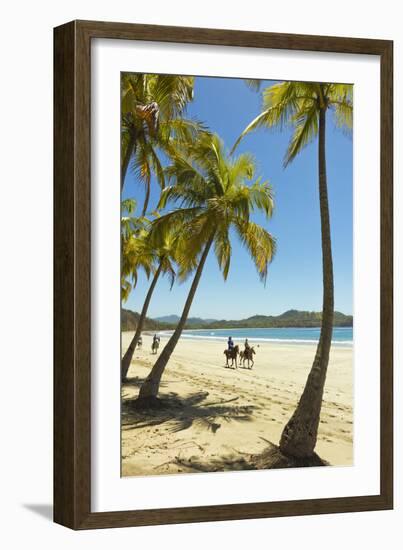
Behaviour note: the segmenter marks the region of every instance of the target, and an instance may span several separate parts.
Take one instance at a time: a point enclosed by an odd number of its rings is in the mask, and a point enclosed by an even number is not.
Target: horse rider
[[[160,341],[160,337],[155,333],[153,337],[153,344],[158,341],[159,343]]]
[[[245,351],[246,352],[248,352],[250,348],[249,341],[248,343],[248,338],[246,338],[244,343]]]
[[[231,336],[229,336],[228,341],[228,350],[230,351],[234,349],[234,343]]]
[[[142,340],[142,336],[140,336],[138,340],[138,347],[142,347],[142,342],[143,344]]]

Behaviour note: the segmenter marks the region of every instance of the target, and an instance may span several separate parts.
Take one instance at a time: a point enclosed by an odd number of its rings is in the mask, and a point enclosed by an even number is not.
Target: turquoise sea
[[[305,343],[317,343],[320,335],[320,328],[236,328],[232,329],[208,329],[186,330],[182,333],[182,338],[223,340],[227,340],[231,335],[235,343],[242,344],[247,337],[252,345],[255,342],[264,342]],[[334,327],[333,332],[332,343],[338,345],[353,345],[353,327]],[[161,332],[161,335],[165,334]]]

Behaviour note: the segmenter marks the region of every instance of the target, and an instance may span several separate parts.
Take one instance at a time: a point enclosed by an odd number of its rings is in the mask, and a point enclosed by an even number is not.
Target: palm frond
[[[295,128],[287,149],[284,161],[284,166],[287,166],[297,156],[299,152],[315,138],[318,132],[319,123],[318,118],[318,110],[314,104],[300,111],[294,120]]]
[[[200,214],[203,210],[199,207],[193,207],[191,208],[181,208],[167,213],[157,218],[151,223],[150,232],[150,241],[154,247],[158,248],[162,246],[172,232],[179,232],[183,233],[183,227]]]
[[[250,221],[246,222],[241,222],[235,223],[235,228],[242,243],[247,249],[251,258],[254,263],[260,278],[265,284],[268,272],[268,264],[273,260],[276,249],[276,242],[272,235],[259,225]]]
[[[161,215],[153,221],[151,233],[156,243],[164,239],[169,231],[175,228],[180,232],[174,259],[178,266],[178,276],[180,281],[185,280],[198,264],[198,259],[213,233],[215,253],[225,280],[229,273],[231,254],[230,230],[232,226],[243,228],[243,242],[252,256],[259,255],[253,259],[262,279],[266,279],[267,263],[272,256],[274,249],[274,241],[264,229],[251,222],[250,217],[254,211],[263,211],[268,219],[272,216],[274,202],[272,189],[268,182],[259,178],[250,184],[255,172],[255,160],[250,154],[242,154],[235,158],[228,154],[221,139],[215,135],[203,135],[187,149],[186,159],[178,150],[164,173],[171,183],[161,192],[158,208],[164,210],[171,204],[177,205],[177,209]]]
[[[121,211],[122,213],[127,212],[129,215],[134,213],[137,204],[136,199],[130,198],[128,198],[121,201]]]
[[[252,205],[252,207],[264,212],[267,218],[271,218],[273,213],[274,205],[274,195],[272,187],[269,183],[265,181],[261,181],[261,178],[258,178],[252,186],[248,188],[249,199]]]
[[[164,173],[157,149],[165,150],[168,146],[172,150],[172,140],[184,143],[190,139],[194,140],[198,132],[207,130],[197,121],[188,121],[182,118],[187,105],[193,98],[194,77],[166,75],[123,73],[121,80],[121,145],[122,181],[124,182],[127,167],[129,163],[137,180],[144,182],[146,193],[143,213],[147,210],[152,175],[153,173],[162,189],[165,184]]]
[[[126,302],[130,295],[133,285],[126,279],[122,278],[121,283],[121,298],[123,302]]]
[[[269,120],[270,116],[267,110],[262,112],[253,119],[246,127],[240,135],[234,144],[230,152],[232,155],[244,137],[253,131],[261,127],[264,127],[268,125],[267,122]]]
[[[348,84],[333,84],[329,86],[329,105],[333,112],[336,126],[348,132],[352,130],[353,124],[353,86]]]
[[[162,263],[163,267],[162,269],[164,274],[168,276],[169,281],[170,285],[170,290],[172,290],[176,277],[176,272],[171,261],[170,255],[171,257],[173,252],[174,251],[168,250],[167,250],[162,258]]]
[[[249,87],[252,91],[257,92],[259,91],[262,83],[262,80],[260,79],[244,79],[245,84]]]
[[[228,275],[230,267],[231,258],[232,250],[231,244],[229,238],[228,232],[221,229],[220,228],[217,232],[214,243],[215,248],[215,252],[217,259],[219,267],[222,272],[224,280],[227,280]]]
[[[195,217],[182,227],[183,230],[179,239],[177,252],[175,258],[179,267],[178,272],[178,277],[180,282],[184,282],[198,265],[198,259],[202,252],[206,243],[210,237],[212,232],[212,226],[209,218],[205,213],[201,213]]]
[[[160,123],[159,144],[169,154],[180,148],[186,147],[190,144],[194,143],[202,133],[210,134],[210,132],[204,123],[196,119],[190,119],[181,117],[179,118],[166,120]]]

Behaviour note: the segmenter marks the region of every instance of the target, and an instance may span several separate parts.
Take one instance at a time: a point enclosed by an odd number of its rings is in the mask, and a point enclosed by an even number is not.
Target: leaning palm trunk
[[[326,169],[325,146],[326,108],[321,108],[319,114],[319,189],[322,245],[323,281],[323,302],[322,323],[320,337],[314,361],[298,406],[283,431],[280,442],[280,449],[284,454],[299,457],[305,457],[312,456],[316,443],[324,388],[329,358],[333,327],[334,301],[333,267],[332,258]]]
[[[130,160],[131,156],[132,156],[136,141],[134,132],[131,132],[130,135],[129,142],[127,146],[125,154],[123,158],[121,170],[121,190],[123,190],[124,184],[125,179]]]
[[[151,182],[151,176],[149,175],[145,180],[145,195],[143,207],[141,216],[145,216],[148,206],[150,198]]]
[[[198,266],[179,322],[173,334],[161,353],[153,367],[140,389],[139,395],[139,399],[155,399],[158,395],[161,378],[172,353],[175,348],[186,323],[192,303],[194,298],[209,251],[213,241],[213,237],[211,237],[205,247]]]
[[[162,270],[163,261],[161,258],[158,268],[155,273],[153,279],[146,296],[136,329],[134,336],[122,360],[121,365],[121,373],[122,381],[126,380],[127,375],[135,349],[136,349],[143,327],[147,312],[151,299],[154,290]]]

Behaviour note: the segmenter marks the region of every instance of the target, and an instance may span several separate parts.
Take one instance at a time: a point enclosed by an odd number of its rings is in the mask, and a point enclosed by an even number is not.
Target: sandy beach
[[[225,342],[182,338],[175,349],[162,379],[160,397],[170,400],[173,405],[166,410],[150,411],[137,411],[131,406],[138,393],[139,387],[154,363],[156,356],[151,354],[151,335],[143,335],[143,348],[135,352],[126,383],[122,387],[122,476],[167,474],[182,472],[193,472],[233,469],[236,464],[242,469],[246,456],[264,451],[269,442],[277,444],[283,428],[296,406],[311,366],[316,346],[311,344],[261,343],[256,347],[255,364],[252,370],[244,368],[233,369],[225,368]],[[331,352],[316,451],[318,455],[332,465],[347,466],[353,463],[353,347],[334,345]],[[122,334],[122,352],[124,353],[133,335],[130,331]],[[167,340],[162,337],[160,351]]]

